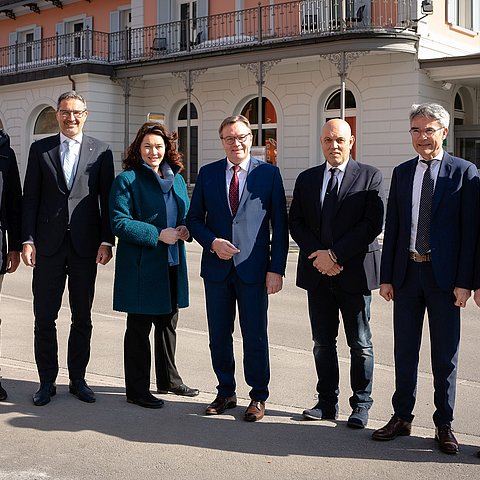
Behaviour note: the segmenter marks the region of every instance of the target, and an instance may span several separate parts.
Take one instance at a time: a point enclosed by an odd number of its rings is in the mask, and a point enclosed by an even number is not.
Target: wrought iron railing
[[[404,30],[414,25],[418,0],[300,0],[202,17],[141,28],[131,28],[117,32],[109,33],[87,30],[24,43],[20,43],[0,48],[0,73],[4,74],[32,70],[64,64],[88,62],[121,64],[175,56],[187,54],[198,55],[217,50],[223,50],[259,44],[284,42],[301,38],[349,33],[357,31],[395,31]]]

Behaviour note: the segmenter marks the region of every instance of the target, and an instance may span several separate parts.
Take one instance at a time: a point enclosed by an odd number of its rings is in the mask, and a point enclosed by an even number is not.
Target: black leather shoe
[[[477,452],[477,457],[480,458],[480,451]]]
[[[372,439],[376,440],[385,441],[392,440],[399,436],[406,436],[410,435],[411,431],[411,422],[407,422],[401,419],[396,415],[394,414],[391,418],[389,422],[383,427],[377,430],[372,433]]]
[[[207,407],[206,411],[206,415],[219,415],[223,413],[226,409],[230,409],[236,407],[237,401],[236,395],[230,396],[232,397],[227,397],[217,396],[213,402]]]
[[[33,401],[34,405],[39,406],[43,406],[49,403],[52,397],[56,395],[56,384],[53,382],[41,382],[39,388],[33,396]]]
[[[80,400],[87,403],[94,403],[96,400],[93,390],[89,387],[84,379],[77,380],[70,380],[69,387],[69,392],[74,395]]]
[[[439,448],[443,453],[450,454],[457,454],[459,449],[458,441],[456,439],[450,426],[451,425],[445,424],[447,425],[436,426],[435,440],[439,442]]]
[[[164,406],[163,400],[159,399],[152,395],[153,394],[148,393],[147,395],[140,397],[132,398],[134,397],[127,397],[127,402],[138,405],[145,408],[149,408],[156,409],[160,408]]]
[[[1,382],[0,385],[0,401],[2,401],[6,400],[8,395],[7,394],[6,390],[1,386]]]
[[[194,397],[200,394],[198,389],[191,388],[185,385],[186,384],[182,384],[177,387],[176,387],[169,389],[163,389],[159,388],[157,389],[157,393],[162,394],[168,394],[169,392],[179,396]]]

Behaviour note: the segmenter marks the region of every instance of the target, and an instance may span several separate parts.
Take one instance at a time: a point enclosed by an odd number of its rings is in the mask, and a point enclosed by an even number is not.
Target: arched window
[[[352,92],[346,89],[345,94],[345,120],[350,126],[352,134],[356,139],[356,101]],[[328,98],[325,104],[325,109],[324,113],[325,117],[325,121],[335,118],[341,118],[341,113],[340,106],[341,100],[341,95],[340,90],[335,90]],[[353,159],[356,159],[356,141],[352,147],[351,154]]]
[[[258,96],[248,101],[241,111],[241,114],[245,116],[251,124],[253,136],[253,145],[260,147],[266,147],[262,151],[256,152],[254,147],[252,152],[254,156],[264,157],[264,160],[275,165],[277,164],[277,115],[274,107],[270,100],[265,97],[262,98],[262,145],[258,145]]]
[[[464,103],[460,93],[457,93],[454,100],[454,125],[462,125],[464,124],[465,114]]]
[[[45,107],[40,113],[37,117],[35,122],[33,134],[34,140],[38,140],[45,137],[59,132],[59,126],[56,117],[56,113],[54,108],[50,107]]]
[[[189,159],[186,151],[187,139],[187,104],[183,105],[178,114],[177,123],[179,149],[184,155],[184,164],[185,168],[182,172],[183,175],[187,184],[195,184],[198,173],[198,114],[195,106],[192,102],[190,105],[190,152]],[[188,179],[187,176],[187,170],[188,172]]]

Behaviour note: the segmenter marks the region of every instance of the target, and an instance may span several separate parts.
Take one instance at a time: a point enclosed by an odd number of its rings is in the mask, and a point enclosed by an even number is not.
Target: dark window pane
[[[329,98],[326,103],[326,110],[340,109],[340,89],[332,94]],[[345,95],[345,108],[356,108],[356,102],[354,96],[350,90],[346,90]]]

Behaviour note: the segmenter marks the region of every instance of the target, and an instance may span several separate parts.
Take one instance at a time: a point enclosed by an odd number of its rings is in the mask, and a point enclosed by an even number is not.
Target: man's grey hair
[[[84,105],[85,110],[87,110],[87,105],[85,100],[83,96],[75,91],[72,90],[61,94],[58,99],[57,104],[57,112],[60,108],[60,105],[63,100],[74,99],[81,101]]]
[[[448,112],[445,108],[438,104],[432,103],[424,103],[422,104],[413,104],[411,108],[409,117],[411,122],[415,117],[421,117],[430,118],[438,121],[443,128],[448,128],[450,121],[450,116]]]

